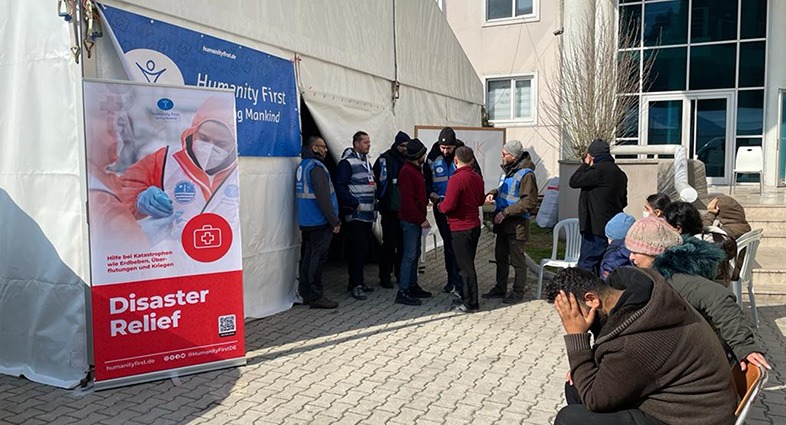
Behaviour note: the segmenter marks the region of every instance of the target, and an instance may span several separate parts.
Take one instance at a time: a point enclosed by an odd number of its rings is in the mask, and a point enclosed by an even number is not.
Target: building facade
[[[537,176],[541,186],[545,185],[547,177],[557,175],[560,156],[560,147],[556,122],[547,111],[555,103],[549,89],[559,82],[555,77],[559,71],[559,36],[554,35],[561,27],[560,1],[554,0],[438,0],[444,14],[466,54],[484,85],[486,97],[486,109],[491,123],[496,127],[506,127],[506,140],[519,139],[529,151],[538,166]]]
[[[768,0],[442,0],[443,11],[485,86],[486,105],[492,124],[508,128],[508,139],[518,138],[533,148],[549,175],[555,175],[560,152],[558,134],[549,106],[553,101],[549,84],[559,72],[560,43],[569,43],[579,17],[591,12],[612,15],[620,28],[631,28],[634,43],[619,49],[619,54],[630,54],[639,59],[641,70],[650,65],[649,78],[639,84],[639,91],[631,94],[639,100],[630,125],[618,132],[619,141],[626,144],[682,144],[691,156],[705,162],[709,184],[730,185],[738,148],[761,146],[763,159],[763,183],[770,186],[786,184],[786,56],[776,48],[786,42],[786,26],[778,24],[778,17],[786,17],[786,1]],[[746,174],[738,177],[738,181],[758,181],[759,176]]]

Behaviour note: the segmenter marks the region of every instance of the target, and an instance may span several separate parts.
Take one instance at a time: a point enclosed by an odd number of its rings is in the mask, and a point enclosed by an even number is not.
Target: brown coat
[[[723,230],[731,237],[736,240],[745,233],[751,231],[751,225],[747,222],[744,209],[734,198],[724,195],[717,195],[717,206],[719,210],[717,214],[708,212],[702,217],[704,226],[716,226]]]
[[[733,424],[737,398],[731,383],[731,373],[720,342],[711,328],[656,271],[627,267],[622,267],[609,276],[612,287],[621,287],[613,281],[622,280],[627,287],[598,334],[594,346],[590,345],[590,334],[568,334],[565,338],[572,377],[584,405],[593,412],[607,412],[636,408],[665,423],[690,425]]]
[[[522,217],[523,213],[532,212],[537,208],[538,198],[538,186],[534,172],[530,172],[523,177],[520,184],[519,193],[520,200],[514,204],[510,205],[501,212],[506,217],[502,223],[494,225],[493,229],[494,233],[515,234],[517,240],[526,241],[529,239],[530,231],[530,220]],[[506,176],[514,174],[518,171],[525,168],[535,169],[535,166],[528,154],[511,167],[506,168],[502,167]],[[498,189],[494,189],[487,194],[492,194],[496,200],[498,193]]]

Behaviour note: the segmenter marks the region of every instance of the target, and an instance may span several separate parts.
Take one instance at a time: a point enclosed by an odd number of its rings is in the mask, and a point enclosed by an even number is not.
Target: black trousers
[[[446,216],[435,206],[433,209],[435,219],[439,233],[443,241],[443,247],[445,266],[448,277],[447,285],[453,285],[461,293],[462,281],[459,273],[452,242],[452,234],[450,230]]]
[[[397,279],[400,275],[401,262],[403,251],[403,238],[401,225],[396,212],[382,212],[381,215],[382,237],[383,237],[382,250],[379,260],[379,277],[380,283],[387,283],[391,282],[391,274],[395,275]]]
[[[477,274],[474,261],[481,231],[479,226],[469,230],[452,232],[452,244],[460,276],[463,282],[463,290],[461,294],[466,307],[474,309],[479,307]]]
[[[330,245],[333,236],[331,227],[301,230],[302,239],[301,254],[301,258],[299,270],[299,292],[305,304],[322,297],[324,293],[324,289],[322,279],[323,266],[327,258]]]
[[[512,292],[519,295],[524,295],[526,286],[527,270],[525,251],[525,241],[516,239],[515,233],[505,233],[498,231],[496,235],[495,250],[496,272],[496,282],[495,287],[502,291],[507,291],[507,286],[509,274],[509,266],[512,265],[515,273]]]
[[[555,419],[555,425],[613,425],[617,424],[624,425],[668,425],[656,419],[637,409],[633,409],[621,410],[616,412],[600,413],[593,412],[588,409],[581,403],[579,394],[576,388],[566,382],[565,387],[565,394],[568,405],[561,409]]]
[[[347,235],[346,243],[349,244],[348,255],[348,272],[349,276],[348,289],[351,290],[355,287],[365,284],[364,277],[364,266],[367,255],[371,249],[372,223],[354,220],[345,223],[342,227],[347,231]]]

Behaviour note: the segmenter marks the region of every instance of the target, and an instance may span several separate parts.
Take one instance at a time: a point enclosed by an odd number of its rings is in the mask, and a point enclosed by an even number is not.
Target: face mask
[[[211,143],[200,141],[202,140],[195,140],[192,144],[192,150],[196,158],[201,166],[205,171],[215,167],[225,160],[229,154],[229,152]]]
[[[644,212],[643,210],[642,217],[645,218],[646,218],[650,216],[649,212],[645,210]]]

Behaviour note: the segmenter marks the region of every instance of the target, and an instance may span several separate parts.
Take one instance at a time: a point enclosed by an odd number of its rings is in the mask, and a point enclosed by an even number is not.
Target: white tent
[[[71,49],[73,27],[55,14],[57,1],[0,3],[0,33],[5,46],[0,52],[0,225],[0,371],[52,385],[72,388],[83,378],[90,362],[90,327],[88,306],[89,260],[86,212],[86,176],[81,98],[81,77],[125,79],[108,39],[99,39],[92,56],[76,64]],[[398,129],[413,134],[415,124],[479,126],[483,88],[434,0],[337,0],[326,2],[287,0],[216,2],[206,0],[176,1],[110,1],[106,4],[223,39],[295,61],[300,93],[335,155],[349,145],[352,133],[362,129],[372,136],[372,157],[387,149]],[[245,308],[246,317],[263,317],[289,308],[294,300],[296,266],[299,244],[294,216],[294,174],[297,158],[242,157],[240,162]]]

